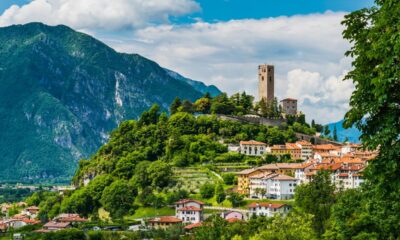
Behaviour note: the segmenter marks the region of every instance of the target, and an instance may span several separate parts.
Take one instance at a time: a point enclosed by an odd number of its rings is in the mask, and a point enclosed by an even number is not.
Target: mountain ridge
[[[87,158],[108,140],[108,134],[124,120],[137,118],[145,110],[155,103],[159,105],[163,111],[167,111],[169,105],[176,96],[193,101],[201,97],[202,93],[186,82],[178,80],[168,75],[166,71],[155,62],[136,54],[119,53],[100,41],[86,34],[77,32],[65,25],[50,26],[40,23],[23,24],[0,28],[0,82],[3,86],[0,90],[0,115],[2,136],[0,140],[0,181],[29,181],[67,181],[74,173],[79,159]]]

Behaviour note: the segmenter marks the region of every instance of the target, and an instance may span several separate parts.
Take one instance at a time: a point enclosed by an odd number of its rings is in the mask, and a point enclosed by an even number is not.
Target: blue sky
[[[179,23],[185,23],[193,21],[193,18],[201,18],[205,21],[209,22],[218,21],[225,21],[233,19],[258,18],[274,17],[284,15],[288,16],[300,14],[318,13],[322,13],[328,10],[333,11],[343,11],[347,12],[370,6],[373,4],[373,0],[197,0],[203,10],[186,16],[176,18],[172,21]],[[2,12],[13,4],[22,5],[28,3],[30,0],[0,0],[0,12]]]
[[[63,24],[94,36],[119,52],[137,53],[187,77],[215,85],[229,94],[242,91],[257,95],[257,66],[263,63],[274,64],[276,71],[276,96],[280,99],[291,97],[299,99],[300,110],[306,113],[308,120],[315,119],[322,124],[341,120],[349,107],[349,99],[354,88],[352,81],[342,81],[343,77],[351,68],[351,59],[344,57],[344,53],[352,46],[341,37],[344,29],[341,23],[346,13],[373,5],[373,0],[145,0],[13,0],[0,0],[0,27],[31,22],[43,22],[49,25]],[[10,8],[14,3],[19,6]]]

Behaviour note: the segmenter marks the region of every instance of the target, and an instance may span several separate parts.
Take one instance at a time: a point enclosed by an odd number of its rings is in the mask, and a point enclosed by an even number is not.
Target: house
[[[264,173],[250,177],[250,197],[254,198],[265,198],[263,197],[274,199],[290,199],[294,197],[295,189],[298,184],[298,180],[292,177],[285,175],[272,173],[268,174]]]
[[[275,156],[284,155],[290,155],[291,159],[296,159],[294,160],[301,159],[301,148],[297,145],[293,143],[287,143],[284,145],[273,145],[269,150],[272,155],[277,155]]]
[[[240,144],[240,153],[243,154],[250,156],[262,156],[266,151],[266,143],[265,143],[252,140],[250,141],[241,141]]]
[[[176,209],[176,217],[182,220],[183,223],[198,223],[203,221],[203,209],[204,203],[200,201],[189,199],[183,199],[175,203]]]
[[[252,169],[246,169],[240,172],[236,173],[238,177],[238,185],[237,192],[241,194],[248,194],[249,192],[249,182],[250,184],[249,177],[256,175],[263,172],[264,171],[258,168],[254,168]]]
[[[39,207],[35,206],[31,206],[27,208],[22,211],[22,213],[30,217],[31,218],[36,218],[40,210]]]
[[[65,222],[74,223],[87,222],[88,220],[79,216],[79,214],[62,213],[55,217],[53,220],[57,222]]]
[[[185,230],[189,230],[189,231],[196,228],[200,227],[204,224],[200,223],[192,223],[194,224],[190,224],[184,227]]]
[[[16,217],[18,218],[13,218],[7,221],[6,222],[9,228],[17,229],[28,225],[35,225],[40,223],[40,221],[39,220],[35,220],[27,218],[20,218]]]
[[[60,222],[52,221],[45,224],[42,229],[37,230],[34,232],[41,233],[45,233],[55,231],[63,230],[72,227],[71,223],[67,222]]]
[[[261,216],[272,217],[278,214],[282,215],[286,215],[287,214],[289,210],[289,206],[285,204],[269,203],[251,203],[248,207],[250,215],[251,216]]]
[[[287,115],[296,115],[297,113],[297,99],[289,98],[287,98],[280,101],[280,102],[283,112]]]
[[[176,217],[172,216],[162,216],[164,217],[160,217],[154,218],[148,221],[148,223],[151,228],[158,229],[164,229],[181,224],[182,224],[182,220]]]
[[[295,167],[295,177],[299,182],[297,183],[301,184],[306,182],[307,181],[306,176],[306,174],[310,172],[312,168],[315,164],[316,163],[310,162],[309,163],[305,163],[299,164]]]
[[[312,158],[313,156],[313,145],[309,142],[304,140],[302,141],[297,141],[295,144],[300,148],[301,154],[301,159],[305,161],[306,161]]]
[[[233,219],[244,220],[245,218],[244,219],[244,214],[240,212],[236,211],[229,211],[221,213],[221,217],[225,219],[226,220]]]

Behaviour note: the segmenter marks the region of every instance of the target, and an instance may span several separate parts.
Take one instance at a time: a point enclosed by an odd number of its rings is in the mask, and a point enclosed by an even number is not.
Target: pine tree
[[[182,103],[179,97],[176,97],[172,103],[171,102],[170,109],[170,114],[172,115],[178,112],[179,107],[181,107]]]
[[[335,125],[334,127],[333,134],[333,139],[336,141],[338,141],[337,129]]]

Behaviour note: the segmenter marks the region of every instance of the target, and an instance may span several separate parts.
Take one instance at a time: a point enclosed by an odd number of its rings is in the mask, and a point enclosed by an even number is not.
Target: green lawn
[[[141,218],[147,218],[159,216],[174,216],[175,214],[175,210],[174,208],[164,207],[159,209],[155,209],[150,207],[142,207],[136,210],[134,215],[126,217],[127,220],[131,220]]]

